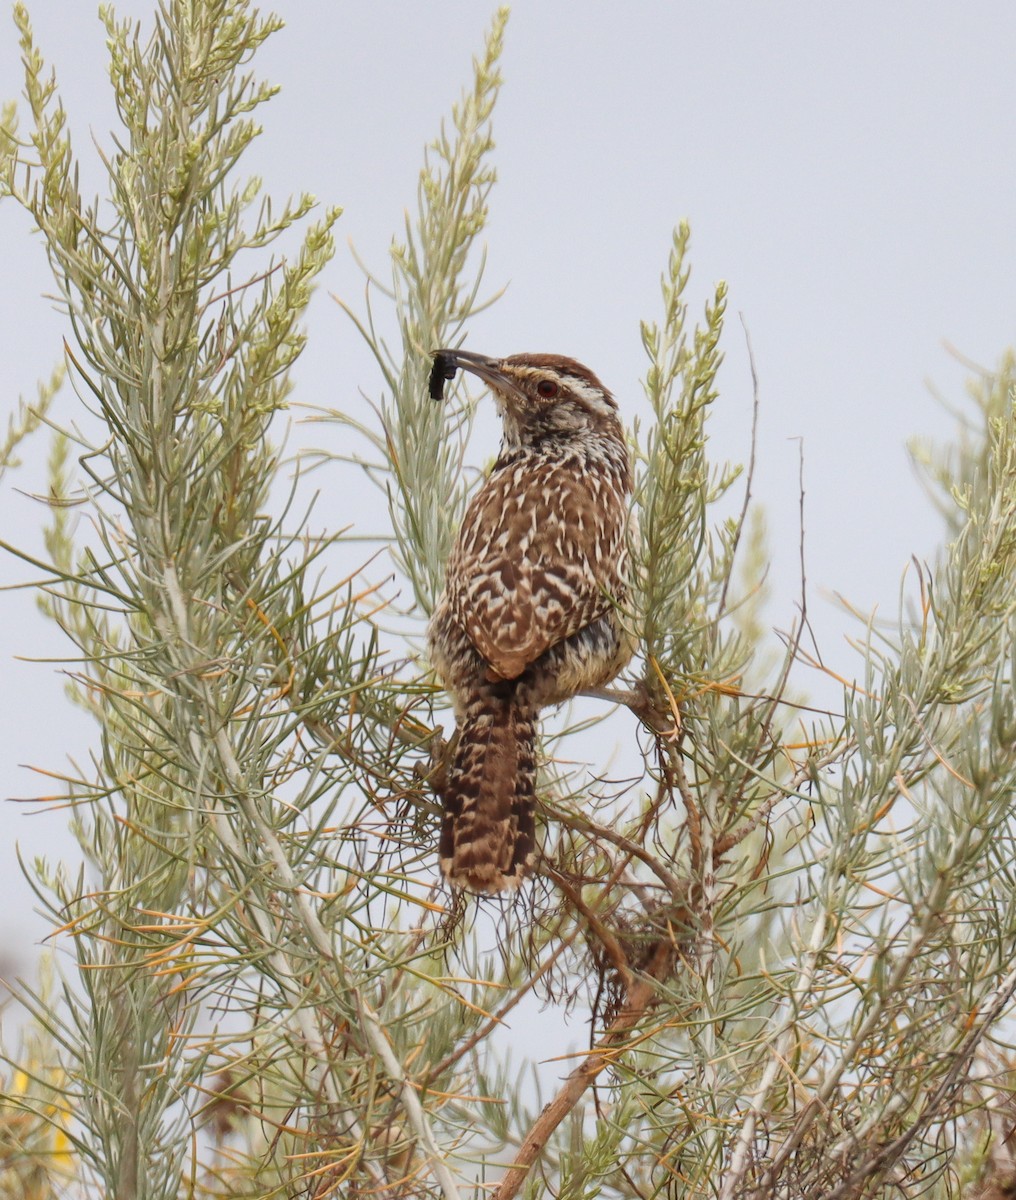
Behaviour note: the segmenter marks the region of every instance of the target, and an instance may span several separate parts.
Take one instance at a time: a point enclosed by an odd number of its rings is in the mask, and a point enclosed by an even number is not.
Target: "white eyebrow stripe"
[[[614,412],[614,407],[599,389],[591,385],[586,381],[571,375],[565,375],[567,386],[591,409],[605,414]]]

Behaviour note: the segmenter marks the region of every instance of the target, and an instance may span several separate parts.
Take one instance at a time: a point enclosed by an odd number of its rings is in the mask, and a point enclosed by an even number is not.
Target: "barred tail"
[[[535,713],[501,688],[486,688],[476,696],[459,723],[459,739],[444,798],[444,813],[439,851],[442,871],[453,885],[479,894],[517,888],[535,860],[535,766],[536,736]]]

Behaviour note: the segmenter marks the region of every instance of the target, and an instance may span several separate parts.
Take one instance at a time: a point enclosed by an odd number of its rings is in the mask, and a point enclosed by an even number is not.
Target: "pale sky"
[[[715,459],[746,457],[752,390],[738,312],[750,327],[760,378],[762,408],[755,494],[767,511],[773,548],[771,624],[786,629],[798,590],[798,444],[804,439],[807,566],[812,617],[828,661],[849,675],[857,668],[843,635],[859,631],[827,598],[833,591],[892,617],[907,560],[933,553],[940,527],[909,466],[904,441],[913,434],[948,435],[952,422],[928,392],[927,380],[959,404],[966,371],[942,349],[945,339],[969,358],[991,367],[1013,339],[1016,308],[1016,71],[1016,11],[1011,3],[607,3],[518,0],[509,23],[503,63],[504,87],[494,122],[498,174],[487,235],[489,290],[509,285],[503,300],[476,320],[466,345],[490,353],[558,351],[588,362],[634,416],[643,364],[637,323],[659,313],[658,283],[676,222],[692,223],[692,303],[699,309],[717,278],[730,285],[726,355],[711,447]],[[305,190],[344,208],[337,253],[311,308],[309,349],[295,371],[295,402],[341,405],[361,388],[376,397],[380,381],[328,291],[358,302],[363,285],[346,240],[382,275],[389,242],[414,200],[422,150],[464,85],[494,9],[464,0],[428,4],[275,0],[287,25],[254,61],[258,74],[282,85],[282,94],[261,114],[266,129],[247,165],[276,197]],[[0,592],[0,648],[4,717],[0,727],[0,797],[35,795],[50,789],[22,764],[65,770],[70,754],[85,764],[92,741],[88,723],[64,701],[58,664],[17,662],[14,655],[52,658],[71,652],[24,591]],[[57,360],[65,327],[41,294],[52,290],[41,246],[10,202],[0,206],[4,269],[0,275],[0,414],[7,414]],[[108,149],[113,118],[102,29],[91,3],[33,0],[37,42],[58,75],[88,186],[100,184],[92,138]],[[5,903],[0,908],[0,961],[28,960],[45,928],[19,875],[15,853],[73,854],[63,813],[29,817],[7,804],[0,809]],[[45,492],[46,438],[39,437],[0,491],[0,536],[38,553],[43,509],[25,493]],[[0,98],[19,93],[20,74],[14,25],[0,23]],[[0,582],[13,584],[37,573],[0,559]],[[67,389],[54,416],[70,422],[77,402]],[[152,3],[118,3],[119,14],[146,17]],[[313,445],[314,430],[297,426],[290,445]],[[357,500],[348,495],[333,498],[344,515]],[[325,514],[330,480],[321,478]]]

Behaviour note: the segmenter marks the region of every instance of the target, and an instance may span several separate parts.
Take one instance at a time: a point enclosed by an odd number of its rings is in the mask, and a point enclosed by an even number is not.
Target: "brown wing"
[[[479,652],[502,678],[514,679],[551,646],[579,631],[606,611],[623,586],[627,500],[620,478],[597,464],[582,472],[572,460],[497,468],[470,503],[449,564],[447,588],[453,612]]]

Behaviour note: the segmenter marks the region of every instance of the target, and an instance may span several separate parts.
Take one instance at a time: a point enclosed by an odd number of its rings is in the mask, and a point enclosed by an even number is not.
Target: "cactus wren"
[[[498,359],[460,350],[437,351],[430,392],[437,399],[457,367],[476,375],[491,389],[503,422],[503,444],[493,469],[469,504],[446,567],[446,581],[429,626],[430,657],[454,704],[459,737],[445,792],[440,857],[442,871],[453,885],[486,894],[518,886],[535,859],[536,720],[540,710],[610,681],[628,662],[634,649],[617,612],[628,584],[627,536],[633,467],[614,399],[590,370],[570,358],[548,354],[524,354]]]

